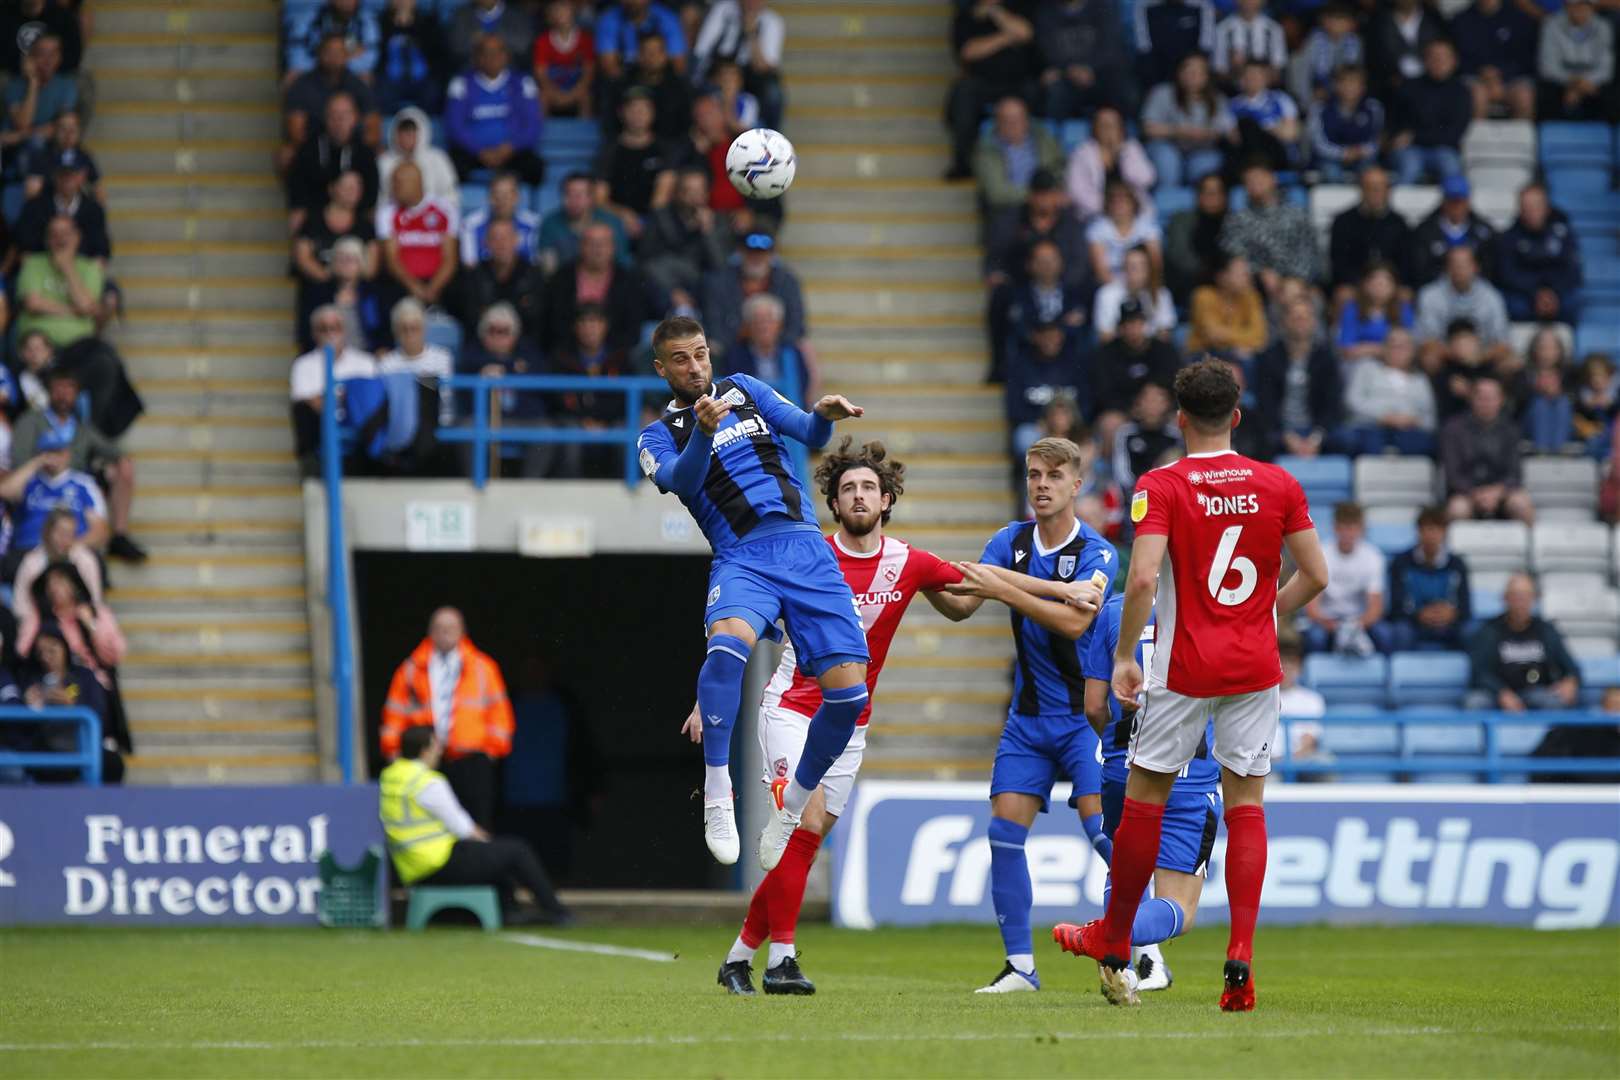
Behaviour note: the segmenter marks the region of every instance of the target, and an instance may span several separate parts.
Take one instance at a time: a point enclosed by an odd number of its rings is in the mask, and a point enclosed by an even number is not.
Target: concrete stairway
[[[907,488],[893,526],[896,535],[948,558],[973,558],[1013,509],[1000,390],[982,383],[987,368],[977,218],[972,187],[942,182],[950,150],[940,114],[954,66],[948,40],[953,5],[946,0],[923,2],[776,0],[788,23],[785,67],[789,105],[786,126],[799,158],[782,252],[804,279],[812,334],[827,386],[868,407],[870,418],[845,428],[861,438],[879,437],[907,464]],[[871,775],[985,776],[1008,699],[1012,645],[1004,612],[994,605],[964,624],[950,624],[919,599],[903,621],[879,690],[878,734],[870,744],[867,770]]]
[[[154,554],[144,567],[114,564],[112,602],[131,644],[122,680],[137,748],[129,779],[137,783],[280,783],[317,778],[316,740],[304,582],[302,508],[287,416],[286,376],[294,350],[284,211],[270,162],[279,128],[276,59],[277,4],[268,0],[91,0],[97,28],[85,60],[99,91],[88,143],[100,162],[115,251],[113,270],[124,289],[128,315],[114,337],[150,409],[124,440],[139,464],[134,533]]]

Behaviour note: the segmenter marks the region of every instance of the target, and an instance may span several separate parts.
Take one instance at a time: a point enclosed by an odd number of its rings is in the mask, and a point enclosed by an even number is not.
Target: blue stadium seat
[[[542,154],[554,149],[581,148],[593,151],[600,141],[600,129],[594,120],[568,117],[546,118],[541,132],[540,149]]]
[[[1614,151],[1613,129],[1606,124],[1579,122],[1543,122],[1538,127],[1539,153],[1543,165],[1553,168],[1579,162],[1611,163]]]
[[[1293,475],[1305,490],[1313,515],[1328,514],[1334,504],[1351,499],[1353,485],[1352,464],[1348,456],[1326,455],[1310,458],[1282,455],[1275,462]],[[1319,522],[1325,524],[1327,518],[1319,518]]]
[[[1579,233],[1578,238],[1583,256],[1602,256],[1609,257],[1620,256],[1620,233],[1605,231]]]
[[[1075,148],[1089,139],[1090,135],[1090,120],[1064,120],[1059,129],[1059,139],[1065,154],[1071,154]]]
[[[483,183],[467,182],[460,186],[461,212],[463,217],[475,211],[485,208],[488,204],[488,185]]]
[[[554,210],[560,208],[563,174],[548,174],[544,181],[538,188],[532,189],[531,207],[535,213],[543,217]]]
[[[1470,592],[1472,615],[1475,620],[1487,620],[1501,615],[1504,610],[1504,603],[1500,590],[1473,588]]]
[[[1327,653],[1317,653],[1306,656],[1302,681],[1322,694],[1331,709],[1343,704],[1380,705],[1385,701],[1388,666],[1386,658],[1380,655],[1365,657],[1350,657]]]
[[[1470,668],[1469,656],[1462,652],[1407,652],[1394,654],[1390,657],[1389,678],[1389,700],[1399,707],[1420,706],[1454,706],[1460,703],[1468,683]]]
[[[1187,187],[1161,187],[1154,191],[1154,200],[1161,223],[1166,221],[1175,214],[1193,207],[1195,199],[1194,189]]]
[[[1605,689],[1620,686],[1620,657],[1607,656],[1582,658],[1578,660],[1580,671],[1582,705],[1593,706],[1598,704]]]
[[[1611,167],[1608,161],[1600,163],[1559,164],[1552,166],[1548,176],[1550,194],[1555,205],[1580,202],[1593,195],[1607,193],[1611,188]]]
[[[4,185],[0,192],[0,213],[8,227],[15,227],[25,200],[23,184],[19,182],[12,182]]]
[[[1547,729],[1546,725],[1527,720],[1523,723],[1498,724],[1497,729],[1497,743],[1499,753],[1505,756],[1518,756],[1530,754],[1545,736]]]
[[[1620,290],[1620,257],[1604,254],[1599,254],[1583,250],[1582,254],[1584,263],[1584,285],[1587,290],[1601,289]]]
[[[446,349],[454,357],[458,357],[462,339],[462,333],[459,323],[452,318],[437,316],[430,313],[427,324],[425,337],[428,344],[438,345]]]
[[[1366,529],[1366,539],[1382,552],[1387,558],[1408,550],[1416,544],[1417,532],[1415,524],[1379,523],[1370,523]]]

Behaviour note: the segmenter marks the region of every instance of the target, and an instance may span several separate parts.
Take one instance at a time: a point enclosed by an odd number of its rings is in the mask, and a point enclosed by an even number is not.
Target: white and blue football
[[[796,155],[792,143],[779,132],[769,128],[755,128],[741,134],[732,143],[727,151],[726,165],[729,178],[738,191],[748,198],[769,199],[780,197],[792,185],[796,170]]]

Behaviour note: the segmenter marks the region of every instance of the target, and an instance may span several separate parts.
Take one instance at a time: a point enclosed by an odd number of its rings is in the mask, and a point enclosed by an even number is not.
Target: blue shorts
[[[1095,794],[1101,790],[1101,750],[1099,738],[1083,715],[1034,716],[1009,712],[996,752],[992,772],[991,795],[1010,792],[1034,795],[1042,800],[1041,812],[1047,812],[1051,789],[1059,776],[1066,776],[1073,784],[1072,808],[1080,795]]]
[[[866,663],[870,659],[858,608],[829,544],[818,532],[807,529],[778,534],[739,546],[724,554],[717,554],[712,562],[704,621],[707,627],[724,618],[744,618],[761,637],[779,619],[784,621],[801,669],[813,677],[842,662]]]
[[[1195,875],[1205,873],[1213,848],[1222,814],[1222,800],[1217,792],[1173,791],[1164,813],[1157,867]],[[1102,793],[1105,833],[1112,839],[1121,819],[1125,797],[1125,782],[1104,782]]]

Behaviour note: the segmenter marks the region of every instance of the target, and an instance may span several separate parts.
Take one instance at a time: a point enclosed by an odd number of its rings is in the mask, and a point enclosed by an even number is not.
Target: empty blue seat
[[[1543,165],[1555,166],[1575,162],[1592,162],[1607,163],[1612,159],[1614,146],[1613,129],[1606,124],[1585,122],[1543,122],[1538,127],[1539,153]]]
[[[1398,707],[1435,705],[1454,706],[1460,703],[1468,685],[1470,666],[1468,654],[1461,652],[1407,652],[1394,654],[1390,657],[1389,676],[1389,700]]]
[[[1154,200],[1161,223],[1166,221],[1175,214],[1192,208],[1195,198],[1193,189],[1189,187],[1161,187],[1154,192]]]
[[[1579,658],[1577,662],[1580,670],[1582,704],[1595,707],[1600,701],[1604,690],[1613,687],[1620,686],[1620,657],[1612,656]]]
[[[1485,620],[1494,618],[1502,614],[1505,608],[1501,590],[1473,588],[1470,592],[1472,615],[1475,620]]]
[[[1058,136],[1066,156],[1072,152],[1074,148],[1087,141],[1090,137],[1090,121],[1076,119],[1064,121],[1060,126]]]
[[[1302,681],[1323,695],[1330,708],[1343,704],[1379,705],[1385,701],[1388,666],[1386,658],[1380,655],[1368,657],[1351,657],[1319,652],[1306,657]]]
[[[1339,455],[1323,455],[1315,457],[1301,457],[1289,455],[1281,455],[1275,459],[1275,463],[1289,472],[1304,486],[1313,485],[1350,487],[1352,483],[1352,464],[1350,458]]]
[[[1366,528],[1366,539],[1388,557],[1410,550],[1416,544],[1417,532],[1415,524],[1383,523],[1371,523]]]
[[[488,205],[488,185],[483,183],[466,182],[460,186],[461,208],[461,213],[463,217],[475,211],[483,209]]]
[[[1607,193],[1611,188],[1611,166],[1606,160],[1601,163],[1559,164],[1549,174],[1550,193],[1555,204],[1581,200],[1594,193]]]

